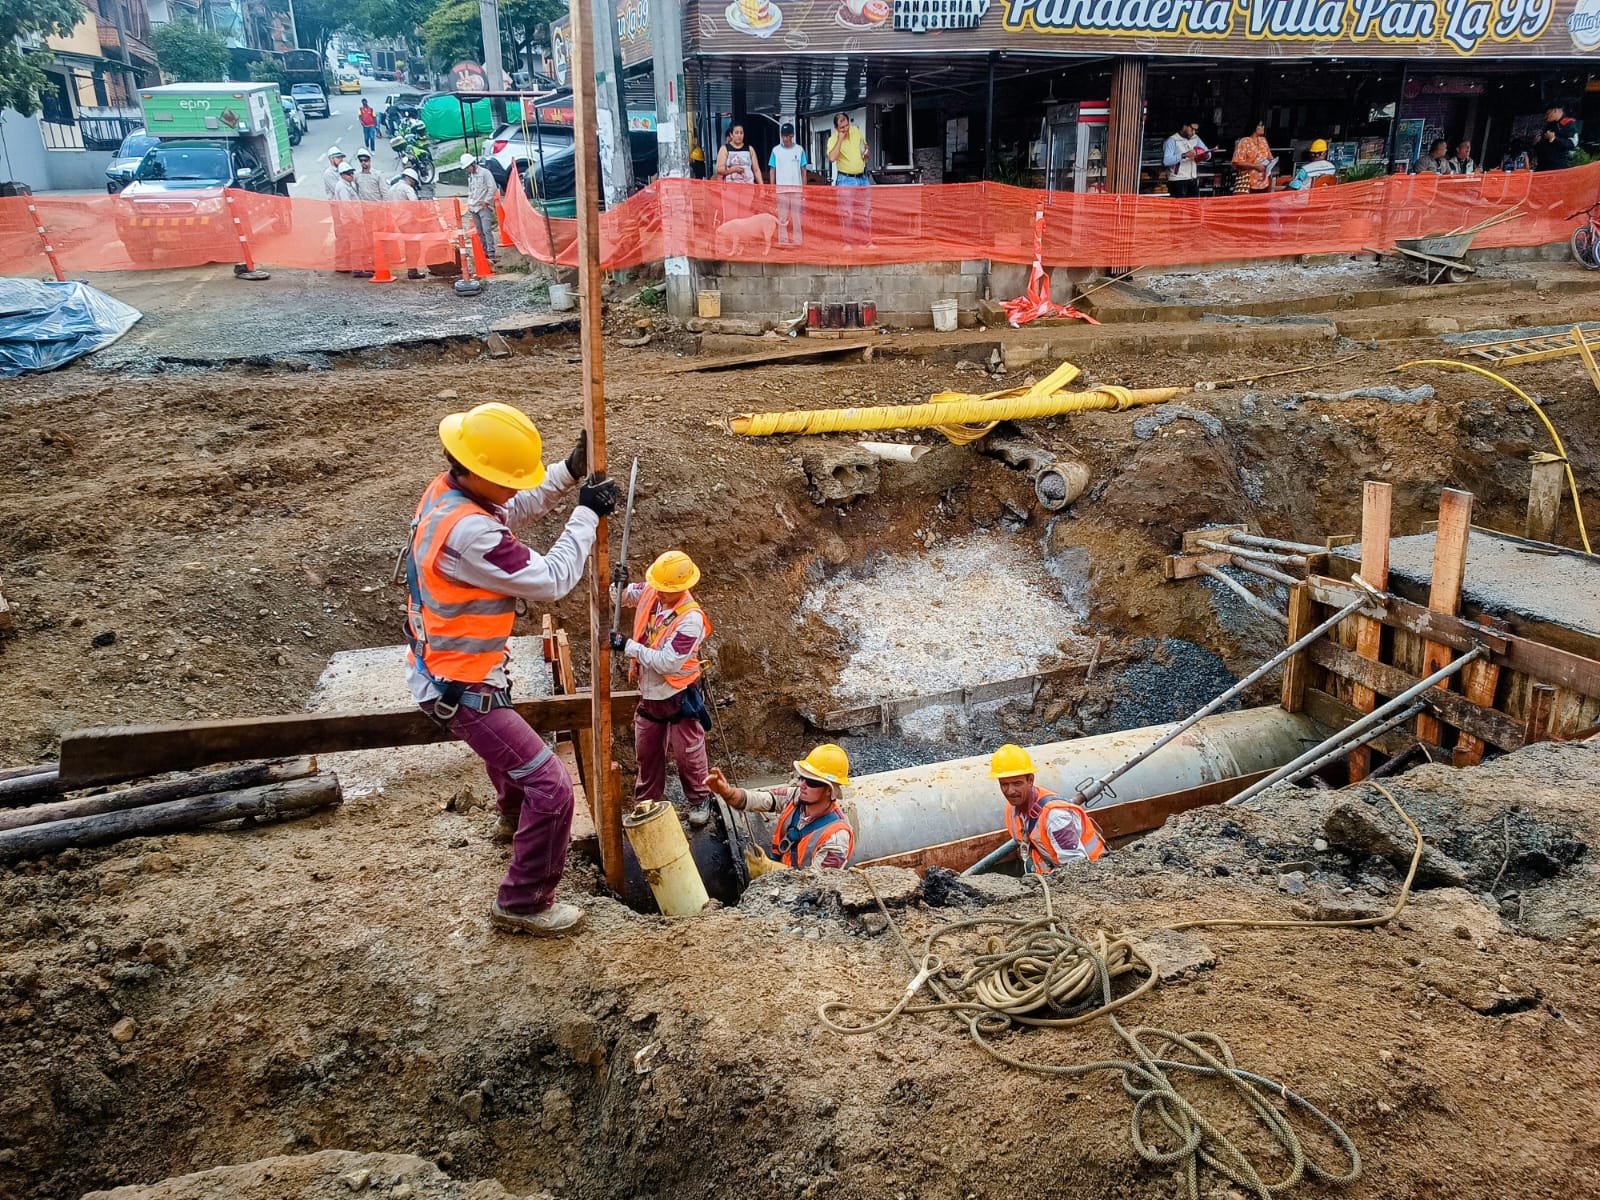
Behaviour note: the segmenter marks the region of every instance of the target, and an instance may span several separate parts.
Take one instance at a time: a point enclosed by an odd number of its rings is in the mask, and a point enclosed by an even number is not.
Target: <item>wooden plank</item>
[[[1203,529],[1187,531],[1182,535],[1181,552],[1186,555],[1203,554],[1205,549],[1198,543],[1205,541],[1224,543],[1228,541],[1228,534],[1234,532],[1249,533],[1248,526],[1243,524],[1214,526]]]
[[[841,342],[824,345],[805,345],[744,355],[730,355],[702,360],[692,359],[658,368],[652,373],[658,375],[724,370],[784,361],[861,352],[870,353],[874,343],[867,341]]]
[[[1435,538],[1428,607],[1433,612],[1454,616],[1459,610],[1464,577],[1473,498],[1471,493],[1447,488],[1441,493],[1439,526]],[[1422,674],[1426,676],[1449,664],[1453,657],[1452,648],[1445,643],[1429,641],[1424,648]],[[1428,713],[1418,715],[1417,737],[1424,742],[1440,743],[1442,730],[1438,720]]]
[[[1525,734],[1524,726],[1502,713],[1475,703],[1461,695],[1434,686],[1422,695],[1422,699],[1452,727],[1471,733],[1503,750],[1514,750],[1522,745]],[[1370,661],[1324,638],[1312,645],[1309,654],[1312,661],[1338,675],[1362,684],[1387,697],[1395,697],[1418,683],[1419,679],[1387,664]]]
[[[1565,477],[1565,461],[1555,456],[1540,452],[1532,458],[1530,483],[1523,536],[1531,540],[1546,543],[1553,542],[1558,522]]]
[[[1310,590],[1305,583],[1299,583],[1289,590],[1287,644],[1292,644],[1307,635],[1317,624],[1314,614],[1314,601]],[[1308,658],[1304,650],[1290,657],[1283,667],[1281,699],[1283,709],[1292,713],[1302,711],[1307,679]]]
[[[597,841],[597,833],[593,818],[593,806],[589,791],[584,785],[578,763],[576,742],[564,738],[552,744],[554,753],[566,768],[573,782],[575,797],[574,812],[569,842],[578,842],[588,840]]]
[[[1565,687],[1590,697],[1600,697],[1600,660],[1524,637],[1506,633],[1503,629],[1460,618],[1450,618],[1430,612],[1416,604],[1391,595],[1383,623],[1465,651],[1481,644],[1491,650],[1491,661],[1506,670]],[[1307,582],[1318,603],[1341,607],[1357,597],[1357,588],[1320,576]]]
[[[1328,729],[1339,729],[1347,727],[1360,719],[1362,715],[1349,705],[1316,688],[1307,688],[1304,712],[1318,724]],[[1413,733],[1402,726],[1391,730],[1370,741],[1369,745],[1391,757],[1409,750],[1417,741]],[[1448,753],[1437,746],[1423,744],[1432,761],[1441,762],[1448,760]]]
[[[1463,672],[1463,690],[1467,700],[1484,709],[1493,710],[1501,669],[1489,659],[1479,659],[1468,665]],[[1474,733],[1463,730],[1452,755],[1453,766],[1464,767],[1475,765],[1481,761],[1486,743]]]
[[[1380,591],[1387,592],[1389,568],[1389,547],[1392,524],[1392,486],[1386,483],[1368,480],[1363,485],[1360,577],[1367,583]],[[1373,661],[1381,661],[1383,622],[1358,614],[1350,620],[1355,632],[1354,650],[1360,657]],[[1365,779],[1371,767],[1369,747],[1361,746],[1351,752],[1349,760],[1349,776],[1351,783]],[[1370,713],[1375,705],[1375,691],[1357,682],[1351,692],[1352,706],[1362,713]]]
[[[1091,810],[1097,825],[1108,840],[1128,837],[1158,828],[1173,816],[1200,807],[1222,803],[1271,772],[1263,771],[1191,788]],[[1005,829],[860,863],[856,866],[899,866],[924,872],[934,865],[956,871],[964,870],[1003,844],[1009,838]],[[997,803],[997,818],[1001,816]]]
[[[1127,662],[1125,654],[1108,657],[1095,655],[1090,662],[976,686],[923,695],[884,700],[820,714],[804,713],[809,723],[823,731],[840,731],[868,726],[880,726],[886,716],[892,719],[940,705],[967,705],[994,700],[1033,694],[1046,683],[1087,681],[1091,669]]]
[[[1200,568],[1202,564],[1216,568],[1228,565],[1233,561],[1232,553],[1199,553],[1167,556],[1164,561],[1164,578],[1174,581],[1190,579],[1204,575]]]
[[[417,708],[408,707],[89,729],[69,732],[61,739],[61,780],[69,788],[116,782],[219,763],[288,756],[430,744],[452,740],[452,735]],[[570,696],[517,700],[513,707],[536,728],[546,730],[587,728],[591,720],[591,698],[587,691]],[[618,721],[631,721],[639,693],[622,691],[611,696],[611,714]]]
[[[556,687],[559,694],[572,695],[578,690],[572,660],[570,645],[566,631],[562,629],[555,634],[556,647],[554,669]]]
[[[1548,740],[1556,690],[1552,685],[1540,683],[1534,685],[1530,691],[1528,713],[1526,723],[1524,744],[1529,745]]]

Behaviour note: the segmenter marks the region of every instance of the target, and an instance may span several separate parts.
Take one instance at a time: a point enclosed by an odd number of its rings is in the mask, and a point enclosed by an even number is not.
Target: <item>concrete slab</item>
[[[1349,311],[1355,309],[1414,304],[1437,299],[1450,299],[1502,293],[1533,292],[1540,282],[1532,277],[1473,281],[1462,284],[1369,287],[1259,301],[1223,302],[1202,301],[1178,303],[1163,300],[1158,292],[1132,284],[1119,283],[1103,288],[1083,300],[1079,306],[1105,323],[1197,320],[1202,314],[1267,317]]]

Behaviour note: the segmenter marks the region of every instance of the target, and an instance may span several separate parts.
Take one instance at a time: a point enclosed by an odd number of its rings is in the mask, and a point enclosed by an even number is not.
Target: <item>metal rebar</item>
[[[1234,555],[1230,560],[1230,565],[1287,587],[1292,587],[1304,581],[1259,563]]]
[[[1075,802],[1087,806],[1106,789],[1109,784],[1174,740],[1198,722],[1241,694],[1261,678],[1322,636],[1349,616],[1370,604],[1383,602],[1383,594],[1374,592],[1361,597],[1347,605],[1211,701],[1178,723],[1144,750],[1077,792]]]
[[[1287,616],[1250,591],[1240,584],[1209,564],[1202,563],[1197,567],[1201,573],[1220,582],[1234,592],[1246,605],[1286,627],[1288,623]]]
[[[1322,546],[1296,542],[1233,531],[1229,531],[1225,539],[1232,544],[1271,550],[1285,551],[1308,555],[1322,555],[1328,553],[1327,548]]]
[[[1362,734],[1354,740],[1339,745],[1320,758],[1300,769],[1288,777],[1288,782],[1296,782],[1345,756],[1359,746],[1367,744],[1414,717],[1428,706],[1418,701],[1380,725]]]
[[[1485,648],[1480,646],[1472,649],[1357,721],[1227,801],[1227,806],[1237,806],[1270,787],[1288,778],[1307,764],[1316,761],[1337,746],[1357,744],[1356,739],[1367,730],[1391,717],[1427,691],[1458,672],[1467,664],[1483,656]]]
[[[1013,839],[1007,839],[1003,844],[965,870],[960,873],[964,877],[986,873],[1016,853],[1018,849],[1018,843]]]
[[[1231,553],[1236,557],[1243,558],[1262,563],[1301,566],[1308,565],[1305,555],[1276,553],[1263,550],[1249,549],[1218,542],[1196,539],[1197,545],[1216,551]]]

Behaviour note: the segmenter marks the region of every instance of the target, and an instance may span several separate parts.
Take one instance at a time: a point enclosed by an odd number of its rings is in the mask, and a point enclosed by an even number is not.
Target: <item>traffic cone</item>
[[[390,271],[387,259],[387,247],[385,243],[387,239],[381,235],[375,235],[373,241],[374,273],[370,282],[377,284],[384,284],[394,282],[396,277]]]
[[[498,246],[502,248],[514,248],[514,243],[507,232],[505,207],[497,201],[496,207],[497,237]]]
[[[486,256],[477,230],[474,228],[470,234],[474,271],[476,276],[482,280],[493,276],[492,266]]]

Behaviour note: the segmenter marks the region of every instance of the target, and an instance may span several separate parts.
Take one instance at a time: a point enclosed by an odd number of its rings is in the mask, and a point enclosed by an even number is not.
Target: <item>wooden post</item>
[[[1366,480],[1363,485],[1360,576],[1369,584],[1380,591],[1387,592],[1392,509],[1392,486],[1386,483]],[[1383,626],[1380,620],[1358,615],[1351,619],[1356,631],[1355,652],[1362,657],[1374,661],[1381,661]],[[1355,748],[1349,756],[1349,780],[1353,783],[1366,778],[1371,766],[1371,749],[1364,745]],[[1375,706],[1376,694],[1370,687],[1355,683],[1352,688],[1351,703],[1361,713],[1370,713]]]
[[[1493,708],[1501,668],[1484,657],[1466,666],[1463,673],[1464,681],[1463,689],[1467,699],[1485,708]],[[1463,731],[1452,754],[1452,765],[1462,767],[1475,765],[1481,761],[1486,745],[1479,737]]]
[[[1560,457],[1539,451],[1530,458],[1532,466],[1524,531],[1524,536],[1532,541],[1553,542],[1560,511],[1562,491],[1565,481],[1565,461]]]
[[[1304,649],[1290,658],[1284,665],[1282,680],[1282,707],[1290,713],[1303,711],[1309,664],[1308,653]],[[1289,589],[1287,644],[1292,644],[1305,636],[1317,623],[1314,616],[1314,605],[1308,585],[1302,582]]]
[[[600,189],[596,89],[597,67],[591,3],[571,4],[571,69],[574,88],[575,157],[582,364],[582,392],[591,473],[605,473],[606,447],[600,248]],[[608,520],[601,518],[590,563],[590,662],[593,709],[590,738],[591,762],[597,767],[587,785],[594,789],[594,809],[607,885],[619,895],[623,887],[623,842],[619,796],[605,767],[612,762],[611,670]]]
[[[1529,745],[1548,740],[1550,723],[1553,711],[1556,688],[1548,684],[1536,683],[1530,688],[1525,730],[1524,744]]]
[[[1441,495],[1440,516],[1437,529],[1428,607],[1432,612],[1455,616],[1459,607],[1465,570],[1473,500],[1472,493],[1446,488]],[[1423,659],[1419,676],[1428,676],[1449,663],[1454,655],[1449,647],[1429,640],[1424,646]],[[1417,740],[1436,745],[1441,744],[1442,727],[1438,719],[1427,713],[1421,713],[1417,721]],[[1446,680],[1440,687],[1448,689],[1452,680]]]

